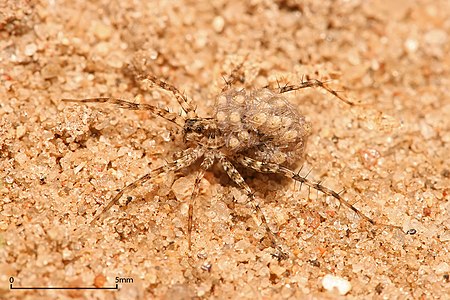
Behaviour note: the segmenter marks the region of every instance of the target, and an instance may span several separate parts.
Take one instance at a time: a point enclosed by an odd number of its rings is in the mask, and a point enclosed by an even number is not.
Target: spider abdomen
[[[300,160],[304,153],[307,139],[311,131],[311,125],[282,95],[266,88],[250,91],[232,88],[221,93],[217,99],[215,118],[225,140],[225,149],[231,153],[241,153],[263,162],[290,165]]]

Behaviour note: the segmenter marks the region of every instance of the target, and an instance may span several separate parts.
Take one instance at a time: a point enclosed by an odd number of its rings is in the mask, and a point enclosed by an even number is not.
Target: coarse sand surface
[[[446,0],[349,1],[279,0],[224,1],[52,0],[1,0],[0,7],[0,299],[322,299],[443,299],[450,296],[450,241],[450,2]],[[200,183],[200,192],[195,204],[191,252],[187,240],[188,201],[199,164],[152,179],[126,195],[108,211],[103,221],[90,225],[93,216],[123,187],[176,157],[172,155],[185,147],[181,130],[173,124],[146,111],[130,111],[106,104],[84,104],[61,102],[63,98],[115,97],[180,111],[174,96],[136,78],[130,68],[168,81],[192,98],[201,117],[213,116],[216,98],[232,70],[241,63],[247,89],[298,83],[308,78],[322,80],[356,105],[351,106],[318,88],[285,93],[286,98],[313,124],[301,173],[338,192],[366,215],[382,223],[400,226],[404,231],[384,226],[373,226],[334,199],[283,178],[239,169],[257,198],[272,230],[290,257],[280,260],[242,190],[230,181],[219,165],[209,169]],[[118,281],[119,290],[10,290],[10,280],[15,287],[114,287]],[[410,227],[418,232],[414,235],[404,234]]]

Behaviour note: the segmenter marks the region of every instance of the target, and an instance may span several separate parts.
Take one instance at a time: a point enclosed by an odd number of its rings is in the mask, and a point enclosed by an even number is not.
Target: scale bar
[[[58,290],[117,290],[118,288],[118,284],[115,285],[115,287],[15,287],[14,288],[12,284],[10,284],[10,289],[21,290],[49,290],[53,289]]]

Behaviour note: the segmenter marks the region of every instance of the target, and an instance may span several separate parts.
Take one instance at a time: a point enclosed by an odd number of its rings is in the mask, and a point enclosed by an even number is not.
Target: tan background
[[[179,299],[195,297],[271,299],[284,298],[334,298],[337,294],[324,290],[321,283],[327,273],[347,279],[352,286],[347,298],[427,299],[444,296],[450,290],[449,275],[450,208],[449,195],[450,103],[448,99],[450,82],[450,6],[448,1],[357,1],[188,1],[28,1],[5,0],[0,7],[0,299],[145,299],[152,298]],[[60,102],[61,98],[111,96],[179,109],[170,95],[135,82],[125,68],[130,62],[174,84],[194,99],[202,116],[212,115],[214,98],[223,86],[223,78],[245,57],[246,87],[276,86],[276,81],[298,83],[303,75],[325,80],[360,106],[350,107],[317,89],[294,92],[286,96],[314,124],[303,173],[313,168],[309,178],[319,180],[338,191],[346,188],[345,198],[376,220],[418,230],[414,237],[389,228],[373,228],[345,208],[339,209],[335,200],[308,190],[281,178],[245,172],[246,180],[259,197],[272,229],[277,232],[284,247],[293,252],[289,260],[278,261],[253,218],[251,208],[232,202],[246,199],[218,167],[205,175],[196,207],[192,254],[187,251],[186,231],[187,215],[186,197],[193,185],[195,167],[156,179],[128,195],[134,199],[127,207],[115,207],[104,224],[88,225],[94,213],[122,187],[170,159],[183,143],[172,125],[145,112],[124,111],[108,105],[80,105]],[[134,279],[133,284],[121,284],[121,291],[9,291],[9,276],[14,276],[16,286],[112,286],[116,276]]]

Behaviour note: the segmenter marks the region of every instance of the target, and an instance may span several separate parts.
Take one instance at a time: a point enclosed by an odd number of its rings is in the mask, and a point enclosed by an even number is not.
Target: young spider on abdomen
[[[138,104],[114,98],[95,98],[78,100],[70,99],[62,99],[69,102],[95,102],[116,104],[121,108],[136,110],[147,110],[181,127],[186,147],[178,159],[154,170],[138,179],[121,190],[94,218],[91,223],[95,222],[115,204],[119,201],[122,195],[141,185],[155,176],[169,172],[174,172],[191,165],[197,161],[201,162],[193,187],[189,202],[188,219],[188,245],[191,250],[191,236],[193,225],[193,211],[201,180],[206,172],[214,163],[218,162],[231,179],[246,195],[250,204],[259,217],[273,246],[284,255],[275,235],[270,229],[265,216],[256,200],[255,195],[236,168],[236,164],[243,166],[258,172],[280,174],[334,198],[373,225],[403,229],[399,226],[379,223],[368,217],[334,191],[295,172],[290,168],[303,159],[308,136],[311,132],[311,124],[284,98],[283,93],[310,87],[320,87],[352,106],[352,104],[341,97],[322,82],[317,80],[302,81],[299,85],[286,85],[275,90],[264,88],[253,90],[238,89],[232,86],[238,79],[237,75],[242,65],[239,65],[233,72],[216,100],[215,115],[211,118],[203,118],[198,116],[190,100],[175,87],[151,75],[137,75],[139,80],[148,80],[159,87],[172,93],[185,113],[181,115],[147,104]],[[406,233],[414,234],[415,230],[410,230]]]

